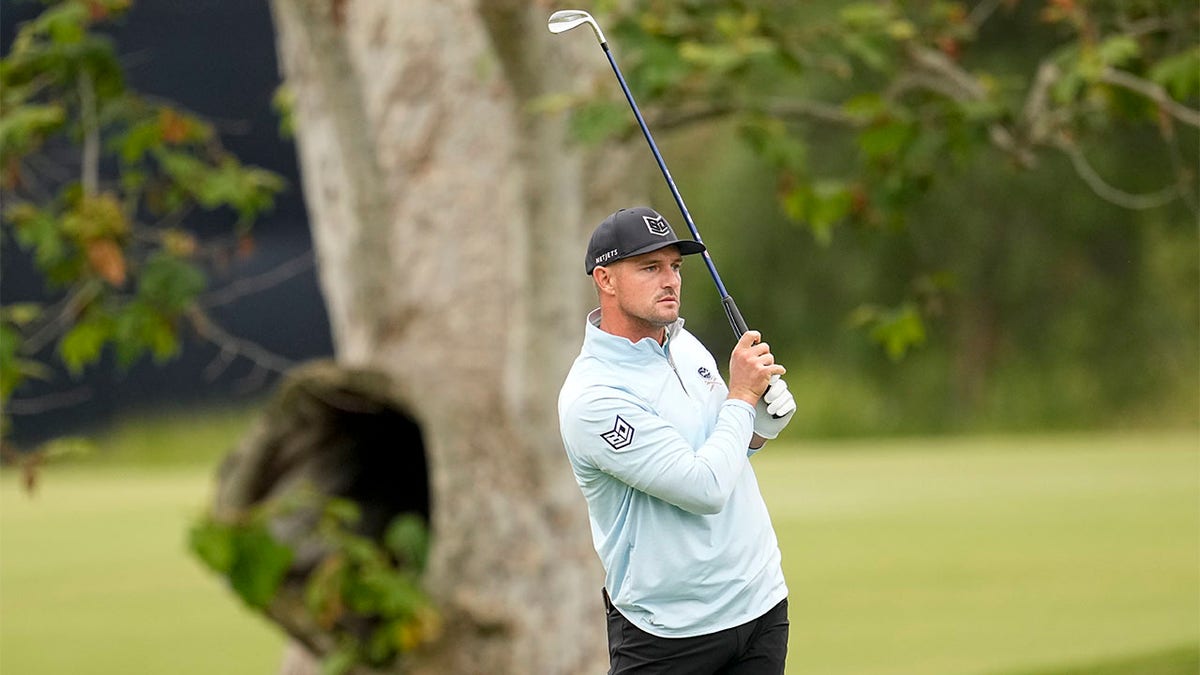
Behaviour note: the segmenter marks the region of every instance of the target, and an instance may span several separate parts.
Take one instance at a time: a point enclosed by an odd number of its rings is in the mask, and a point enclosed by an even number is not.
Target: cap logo
[[[658,217],[642,216],[650,233],[659,236],[667,236],[671,231],[667,222],[660,214]]]

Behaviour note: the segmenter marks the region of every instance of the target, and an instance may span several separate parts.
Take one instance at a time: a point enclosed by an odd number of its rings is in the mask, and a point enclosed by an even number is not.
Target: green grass
[[[1181,674],[1198,672],[1200,631],[1200,448],[1195,432],[1181,434],[914,441],[851,442],[777,448],[756,460],[756,467],[780,540],[791,596],[792,633],[788,673],[828,673],[992,675],[1054,667],[1065,673],[1156,651],[1184,648]],[[1123,673],[1155,672],[1132,666]]]
[[[62,469],[48,471],[33,499],[20,491],[14,472],[5,471],[0,482],[0,673],[17,675],[149,673],[196,674],[277,672],[285,639],[274,627],[242,607],[225,587],[186,552],[185,539],[188,524],[205,507],[211,484],[207,467],[162,469]]]
[[[1193,675],[1200,671],[1200,439],[1192,433],[1160,434],[778,443],[753,461],[780,539],[791,596],[790,675]],[[21,493],[14,470],[0,472],[0,674],[87,673],[257,674],[277,672],[285,639],[274,627],[246,609],[185,550],[186,528],[208,502],[216,458],[245,431],[246,416],[226,415],[208,419],[161,419],[123,427],[100,437],[96,455],[81,463],[50,467],[33,499]]]

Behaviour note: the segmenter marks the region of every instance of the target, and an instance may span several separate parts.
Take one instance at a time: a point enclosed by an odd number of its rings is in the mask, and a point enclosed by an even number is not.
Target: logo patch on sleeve
[[[634,435],[634,429],[631,425],[618,415],[615,420],[614,429],[600,435],[614,450],[620,450],[630,445]]]

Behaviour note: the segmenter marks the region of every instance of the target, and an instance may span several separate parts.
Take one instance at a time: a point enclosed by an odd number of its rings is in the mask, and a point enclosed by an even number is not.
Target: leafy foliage
[[[178,354],[184,329],[199,316],[196,300],[208,283],[205,266],[229,256],[235,245],[248,250],[250,226],[268,209],[285,183],[276,173],[242,164],[222,147],[211,124],[170,104],[146,99],[127,87],[115,46],[102,32],[102,26],[127,12],[130,0],[58,0],[20,28],[9,53],[0,60],[0,186],[5,192],[4,229],[30,256],[58,301],[48,306],[27,304],[0,312],[1,403],[6,403],[29,378],[46,378],[53,369],[37,360],[45,344],[54,341],[56,358],[76,375],[113,349],[118,363],[126,367],[147,356],[162,362]],[[240,243],[204,245],[183,224],[196,209],[228,216]]]
[[[205,520],[193,527],[190,534],[190,545],[194,553],[212,570],[228,578],[232,588],[250,607],[261,610],[266,608],[275,596],[293,559],[292,550],[274,538],[268,529],[268,521],[259,513],[239,525],[221,523],[215,520]]]
[[[319,497],[308,491],[296,491],[289,497],[266,503],[235,520],[221,520],[209,515],[192,526],[190,548],[209,568],[228,579],[233,590],[251,607],[265,612],[279,593],[293,560],[293,551],[271,534],[271,523],[284,516],[317,512],[313,544],[323,552],[313,571],[305,579],[302,603],[314,623],[333,637],[336,647],[324,658],[323,673],[333,675],[347,672],[358,663],[383,667],[441,634],[440,617],[420,586],[429,544],[425,521],[416,514],[399,514],[388,526],[380,542],[354,531],[362,515],[356,503],[345,499]]]
[[[1008,170],[1031,171],[1065,156],[1096,199],[1134,212],[1173,207],[1200,216],[1195,162],[1200,92],[1200,14],[1193,3],[1164,0],[1132,2],[1081,2],[1075,0],[901,3],[885,0],[790,3],[767,0],[731,3],[646,1],[604,4],[602,18],[628,81],[654,130],[664,131],[701,121],[726,120],[739,130],[746,144],[774,171],[779,211],[828,247],[842,228],[871,233],[904,231],[929,195],[984,162]],[[914,292],[895,299],[891,309],[866,304],[853,318],[894,358],[927,335],[928,302]],[[1134,175],[1113,171],[1096,159],[1133,132],[1157,138],[1150,156],[1163,183],[1149,190]],[[578,107],[574,120],[581,137],[594,139],[614,130],[612,120],[595,116],[596,101]],[[911,269],[913,276],[955,274],[952,270]]]

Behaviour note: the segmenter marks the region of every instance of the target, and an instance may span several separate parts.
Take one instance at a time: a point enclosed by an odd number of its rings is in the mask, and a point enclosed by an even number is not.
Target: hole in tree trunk
[[[430,514],[428,470],[421,427],[394,392],[390,379],[380,372],[345,369],[330,362],[316,362],[293,370],[264,410],[254,428],[221,467],[215,507],[218,514],[235,515],[294,490],[313,489],[321,496],[350,499],[360,507],[362,518],[355,530],[378,541],[393,518],[404,513],[417,513],[428,526]],[[288,576],[300,578],[308,574],[321,556],[320,547],[313,544],[311,535],[315,520],[310,513],[278,519],[273,528],[277,536],[297,549],[297,557]]]

